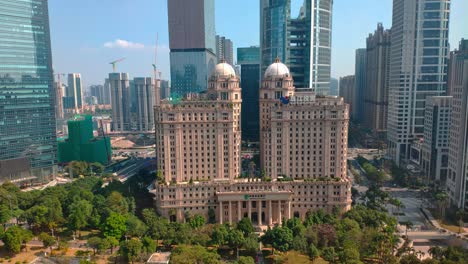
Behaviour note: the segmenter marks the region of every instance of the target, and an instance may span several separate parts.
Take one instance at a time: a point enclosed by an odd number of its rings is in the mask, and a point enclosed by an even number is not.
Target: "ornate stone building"
[[[156,138],[158,165],[164,179],[154,186],[155,201],[158,212],[174,221],[183,221],[186,213],[199,214],[221,223],[233,223],[248,216],[256,225],[272,225],[293,217],[304,218],[308,211],[321,209],[330,212],[336,208],[342,211],[350,210],[351,201],[351,185],[346,174],[348,107],[340,97],[317,97],[311,92],[296,92],[288,68],[278,61],[267,68],[260,92],[261,166],[266,176],[262,179],[241,179],[240,154],[241,133],[240,125],[241,103],[241,91],[238,78],[230,65],[223,62],[217,65],[209,80],[208,90],[200,94],[189,94],[179,101],[172,99],[163,100],[155,108]]]

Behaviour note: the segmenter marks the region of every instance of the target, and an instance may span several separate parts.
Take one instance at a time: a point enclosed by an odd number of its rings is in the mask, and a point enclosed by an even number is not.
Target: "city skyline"
[[[123,0],[117,5],[111,4],[110,0],[99,1],[83,0],[81,5],[71,9],[66,1],[50,0],[49,4],[54,65],[55,72],[78,72],[82,74],[84,87],[94,84],[102,84],[104,79],[111,70],[110,62],[121,57],[127,57],[125,61],[118,65],[118,71],[129,73],[131,78],[136,77],[152,76],[152,64],[154,60],[154,48],[156,40],[156,33],[158,33],[158,65],[164,79],[169,79],[169,50],[166,0],[141,0],[137,6],[133,1]],[[367,0],[347,1],[343,0],[334,0],[334,8],[331,76],[337,78],[346,75],[354,74],[354,49],[365,47],[365,38],[374,31],[377,23],[382,22],[385,28],[391,28],[392,0],[377,1]],[[239,47],[259,45],[259,4],[248,0],[230,1],[217,0],[215,4],[215,12],[216,34],[229,36],[235,44],[234,51]],[[450,43],[453,50],[461,38],[468,36],[468,29],[462,26],[468,22],[462,11],[468,9],[468,2],[460,0],[452,0]],[[292,0],[291,16],[296,17],[303,0]],[[245,35],[242,29],[247,27],[251,33]],[[84,11],[88,14],[86,19],[81,18]],[[137,11],[142,13],[137,18],[133,14]],[[349,19],[350,14],[359,19]],[[102,16],[103,12],[114,15]],[[241,11],[242,21],[237,18]],[[95,30],[89,31],[92,26]],[[252,7],[247,10],[245,6]]]

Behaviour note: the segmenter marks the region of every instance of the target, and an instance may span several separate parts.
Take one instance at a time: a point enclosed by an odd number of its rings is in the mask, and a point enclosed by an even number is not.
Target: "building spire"
[[[278,55],[275,59],[275,63],[280,63],[281,62],[279,57]]]

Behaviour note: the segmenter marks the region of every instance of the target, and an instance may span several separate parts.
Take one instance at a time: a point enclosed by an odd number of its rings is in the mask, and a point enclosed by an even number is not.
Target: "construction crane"
[[[119,59],[118,59],[109,63],[110,64],[112,65],[113,71],[114,72],[116,72],[116,64],[126,59],[127,58],[121,58]]]

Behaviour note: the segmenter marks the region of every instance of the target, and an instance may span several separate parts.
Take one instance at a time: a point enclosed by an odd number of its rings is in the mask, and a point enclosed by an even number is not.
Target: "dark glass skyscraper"
[[[20,181],[46,178],[55,174],[56,155],[55,110],[55,95],[53,79],[48,10],[48,0],[1,0],[0,5],[0,180]]]
[[[214,8],[214,0],[167,0],[170,50],[171,80],[171,93],[181,95],[191,92],[198,92],[206,90],[208,82],[208,76],[213,70],[216,64],[216,56]]]
[[[242,99],[241,125],[242,131],[242,140],[258,142],[259,140],[259,109],[260,65],[260,48],[258,47],[237,48],[237,61],[240,66],[241,64],[241,77]]]

